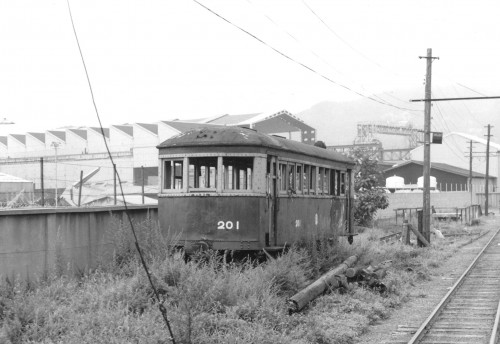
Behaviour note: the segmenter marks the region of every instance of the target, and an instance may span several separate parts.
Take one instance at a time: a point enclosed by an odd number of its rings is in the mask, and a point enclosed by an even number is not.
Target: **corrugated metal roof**
[[[339,153],[325,149],[295,141],[268,135],[249,129],[231,126],[212,126],[203,128],[191,130],[169,139],[157,146],[157,148],[195,147],[200,146],[245,146],[264,147],[278,150],[295,152],[325,159],[354,164],[353,160]]]
[[[434,169],[455,174],[458,175],[468,177],[469,175],[469,170],[450,165],[442,163],[431,162],[431,170]],[[384,170],[384,172],[388,172],[410,164],[415,164],[423,167],[423,161],[409,160]],[[472,176],[475,178],[484,178],[485,174],[480,173],[472,171]],[[495,178],[497,177],[490,176],[490,178]]]
[[[200,123],[185,122],[175,121],[162,121],[162,123],[164,123],[169,126],[182,133],[189,130],[201,128],[210,126],[210,124]]]
[[[100,135],[102,135],[101,128],[99,127],[90,127],[88,128],[95,131]],[[109,138],[109,128],[103,128],[103,131],[106,138]]]
[[[158,134],[158,126],[157,124],[143,123],[135,123],[139,126],[147,130],[156,135]]]
[[[66,140],[66,132],[62,131],[55,131],[49,130],[48,133],[49,133],[61,140],[65,142]]]
[[[67,129],[71,132],[75,134],[81,138],[85,140],[87,140],[87,131],[83,129]]]
[[[25,145],[26,143],[26,135],[18,134],[10,134],[10,136],[14,138],[21,143]]]
[[[453,135],[461,136],[462,137],[468,139],[466,140],[471,140],[482,144],[487,145],[487,140],[483,138],[477,137],[473,135],[467,134],[465,133],[453,132],[444,136],[445,139],[450,136]],[[498,150],[500,150],[500,144],[495,143],[490,141],[490,147],[492,147]]]
[[[231,115],[224,115],[213,120],[208,121],[207,123],[218,125],[236,125],[242,122],[250,120],[260,114],[256,113],[255,114],[251,114]]]
[[[28,132],[27,134],[28,134],[33,137],[42,142],[45,143],[45,133]]]
[[[289,131],[310,130],[314,130],[314,128],[306,124],[300,119],[296,117],[286,110],[282,110],[277,112],[272,112],[237,115],[226,115],[207,122],[206,123],[222,125],[227,125],[244,126],[248,127],[252,126],[263,132],[270,133],[278,131],[279,133],[280,128],[287,132]],[[281,122],[270,123],[277,119],[281,120]]]
[[[129,125],[112,125],[112,127],[113,127],[132,137],[133,137],[133,126]]]

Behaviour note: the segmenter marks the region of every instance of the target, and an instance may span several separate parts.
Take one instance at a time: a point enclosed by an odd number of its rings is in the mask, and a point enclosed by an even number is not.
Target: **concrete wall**
[[[110,258],[113,250],[110,231],[116,228],[119,220],[128,223],[123,206],[110,207],[65,209],[56,209],[52,208],[0,211],[0,283],[4,282],[6,278],[18,278],[22,280],[35,279],[53,271],[56,267],[56,261],[74,273],[84,271],[89,268],[95,267],[99,260]],[[140,223],[147,219],[157,221],[157,206],[134,206],[129,208],[131,216],[135,223]]]
[[[423,193],[392,193],[387,195],[389,199],[389,207],[383,210],[377,211],[376,217],[379,218],[395,217],[395,209],[400,208],[421,208],[423,204]],[[437,208],[442,208],[465,207],[471,205],[470,193],[466,192],[438,192],[438,193],[430,193],[431,205]],[[477,204],[477,197],[473,196],[473,204]]]

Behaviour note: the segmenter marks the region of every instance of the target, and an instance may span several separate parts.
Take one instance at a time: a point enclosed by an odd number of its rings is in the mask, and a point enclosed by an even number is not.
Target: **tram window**
[[[303,176],[302,169],[303,169],[301,164],[297,164],[296,169],[296,182],[295,184],[297,193],[302,193],[303,180]]]
[[[317,167],[313,166],[310,167],[309,182],[309,190],[310,194],[315,194],[316,192],[317,171]]]
[[[308,165],[304,165],[303,177],[304,189],[304,194],[309,194],[310,182],[310,170],[311,166]]]
[[[340,175],[340,193],[341,195],[345,195],[345,172],[341,172]]]
[[[317,195],[321,195],[323,190],[323,176],[322,178],[323,171],[323,167],[316,167],[316,193]]]
[[[183,161],[179,160],[166,160],[164,163],[164,180],[163,184],[165,189],[174,189],[178,190],[183,188]]]
[[[337,186],[336,181],[336,175],[337,171],[335,170],[330,170],[330,193],[331,195],[335,195],[337,194],[336,189]]]
[[[216,189],[217,173],[217,157],[190,157],[189,160],[189,167],[188,171],[189,179],[189,184],[188,184],[190,188],[209,188]]]
[[[330,174],[331,170],[326,168],[324,169],[323,188],[323,193],[324,195],[328,195],[331,194],[330,191]]]
[[[336,170],[336,174],[335,181],[336,179],[335,191],[335,195],[340,195],[340,171]]]
[[[224,172],[223,170],[224,182],[224,189],[229,190],[252,190],[253,162],[253,157],[223,157],[223,164]]]
[[[280,185],[280,190],[286,192],[287,190],[287,165],[285,164],[279,164]]]
[[[287,167],[287,178],[288,184],[287,191],[295,192],[295,164],[288,164]]]

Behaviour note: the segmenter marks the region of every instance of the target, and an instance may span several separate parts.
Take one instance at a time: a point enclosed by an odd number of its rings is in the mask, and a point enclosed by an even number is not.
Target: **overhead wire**
[[[304,68],[326,80],[331,83],[336,85],[362,97],[373,101],[377,103],[395,108],[399,110],[408,111],[422,112],[422,110],[417,110],[408,108],[404,108],[387,102],[388,101],[381,101],[371,96],[365,95],[351,88],[328,77],[316,70],[301,62],[296,60],[290,56],[279,50],[258,37],[247,30],[239,26],[216,12],[205,5],[201,3],[197,0],[192,0],[200,6],[224,21],[238,29],[269,48],[290,61]]]
[[[464,160],[464,156],[462,155],[462,151],[458,148],[458,144],[455,140],[454,136],[450,136],[453,142],[448,141],[449,143],[450,151],[461,160]],[[441,118],[445,126],[448,130],[449,133],[452,133],[444,117],[438,104],[434,103],[436,107],[437,111]]]
[[[301,0],[304,5],[314,16],[317,19],[327,28],[329,32],[351,49],[366,60],[372,63],[378,67],[382,70],[393,75],[397,75],[397,74],[385,68],[377,62],[369,57],[365,54],[360,51],[353,46],[346,40],[342,37],[325,22],[313,9],[305,0]],[[406,104],[408,102],[404,100],[385,92],[381,93],[396,100]],[[383,98],[377,97],[381,100]],[[420,111],[419,109],[414,111]]]
[[[461,101],[463,102],[460,102],[464,107],[466,109],[466,113],[470,116],[469,117],[473,119],[477,124],[482,125],[472,113],[467,105],[465,101]],[[459,95],[459,93],[455,86],[453,86],[454,89],[457,95]],[[477,92],[475,92],[481,95],[483,95]]]
[[[153,282],[151,274],[148,268],[138,242],[138,239],[130,213],[126,202],[121,180],[119,173],[116,171],[117,178],[127,217],[135,242],[135,246],[140,258],[141,262],[154,293],[156,300],[158,303],[160,312],[163,318],[169,332],[170,338],[173,344],[176,343],[167,314],[167,310],[160,297],[158,290]],[[69,0],[67,0],[68,10],[74,34],[85,73],[94,109],[96,114],[103,139],[110,161],[114,164],[114,163],[108,144],[96,103],[94,94],[88,71],[86,65],[74,23]]]
[[[333,35],[358,54],[365,59],[370,62],[378,66],[379,68],[384,69],[380,64],[368,57],[360,51],[354,47],[331,28],[318,14],[309,6],[305,0],[302,0],[302,2],[317,19],[330,31]]]
[[[307,48],[311,54],[324,63],[334,71],[339,74],[344,76],[346,74],[336,68],[327,60],[321,56],[312,49],[308,47],[305,47],[303,43],[294,35],[284,28],[262,10],[258,9],[261,15],[267,18],[272,24],[276,26],[297,43],[302,47]],[[400,99],[387,93],[387,92],[381,93],[406,104],[409,102]],[[383,102],[388,102],[378,95],[371,92],[373,97]],[[255,8],[257,7],[254,2],[250,0],[245,1],[250,4]],[[360,84],[362,91],[368,91],[361,85]],[[418,109],[414,111],[419,111]]]

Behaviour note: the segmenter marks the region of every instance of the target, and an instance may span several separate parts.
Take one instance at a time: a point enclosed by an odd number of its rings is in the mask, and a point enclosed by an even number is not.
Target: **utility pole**
[[[431,86],[432,64],[432,60],[437,58],[432,56],[432,49],[428,48],[426,57],[421,56],[418,58],[423,58],[427,59],[426,77],[425,86],[424,130],[424,153],[423,176],[423,220],[422,233],[426,240],[430,242],[430,197],[430,143],[431,115]],[[419,244],[423,247],[423,242]]]
[[[58,205],[58,174],[57,168],[58,170],[57,161],[57,150],[60,144],[59,142],[52,142],[51,146],[54,147],[55,151],[55,206],[57,209]]]
[[[44,207],[44,201],[45,203],[44,196],[44,179],[43,162],[43,157],[41,157],[40,160],[40,174],[41,184],[40,182],[41,190],[41,206]]]
[[[486,170],[485,191],[485,215],[488,216],[489,208],[488,210],[489,203],[489,199],[488,201],[489,195],[489,189],[488,191],[489,185],[489,154],[490,142],[490,138],[492,135],[490,133],[491,127],[492,126],[488,124],[487,129],[487,134],[486,159]]]

